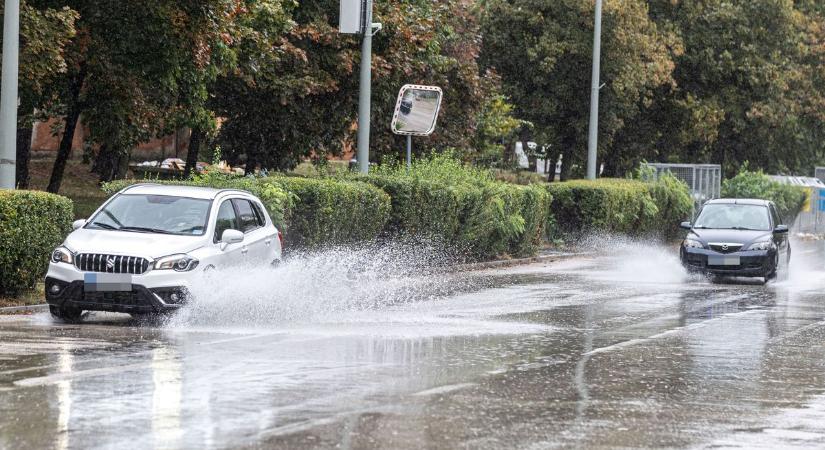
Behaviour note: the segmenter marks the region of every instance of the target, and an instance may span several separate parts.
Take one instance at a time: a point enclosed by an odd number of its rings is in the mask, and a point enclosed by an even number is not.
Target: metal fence
[[[655,170],[655,177],[657,178],[665,172],[669,172],[679,179],[685,182],[688,186],[694,201],[694,213],[705,201],[721,197],[721,166],[712,164],[678,164],[656,163],[646,163],[647,166]]]
[[[818,234],[825,233],[825,182],[819,176],[815,178],[807,177],[785,176],[774,176],[770,178],[782,183],[794,185],[806,189],[808,196],[802,209],[798,215],[793,225],[793,231],[801,233],[807,233]],[[817,175],[825,175],[825,168],[817,168]]]

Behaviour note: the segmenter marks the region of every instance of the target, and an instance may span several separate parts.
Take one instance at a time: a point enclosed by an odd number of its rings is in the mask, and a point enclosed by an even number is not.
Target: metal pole
[[[598,139],[599,89],[600,91],[600,68],[602,5],[602,0],[596,0],[595,11],[594,41],[593,48],[592,76],[591,91],[591,104],[589,130],[588,145],[587,179],[596,179],[596,171]]]
[[[16,185],[16,168],[15,170],[18,93],[19,11],[19,0],[5,0],[3,37],[2,76],[0,83],[0,188],[14,189]]]
[[[411,167],[411,162],[412,140],[412,136],[407,134],[406,139],[406,159],[407,171],[410,171]]]
[[[372,22],[372,18],[373,0],[366,0],[365,11],[365,28],[362,43],[360,74],[359,101],[357,151],[357,160],[360,173],[366,174],[369,170],[369,150],[370,126],[371,76],[371,44],[373,31]]]

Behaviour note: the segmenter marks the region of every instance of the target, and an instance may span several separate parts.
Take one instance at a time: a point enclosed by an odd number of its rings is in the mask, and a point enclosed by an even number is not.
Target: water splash
[[[663,244],[652,240],[622,236],[595,234],[587,237],[581,241],[580,245],[582,249],[593,252],[597,255],[604,258],[603,267],[599,270],[594,272],[593,277],[601,280],[628,283],[655,283],[676,284],[688,281],[694,282],[703,281],[705,277],[689,275],[683,267],[679,259],[679,247],[675,244]]]
[[[433,269],[449,263],[452,259],[449,253],[435,244],[406,242],[383,245],[376,244],[357,247],[341,248],[299,255],[293,255],[278,267],[249,267],[223,270],[205,275],[192,288],[193,302],[169,320],[169,326],[194,325],[220,325],[259,326],[311,321],[320,322],[348,312],[379,310],[414,301],[422,301],[446,295],[461,288],[459,281],[442,270]]]

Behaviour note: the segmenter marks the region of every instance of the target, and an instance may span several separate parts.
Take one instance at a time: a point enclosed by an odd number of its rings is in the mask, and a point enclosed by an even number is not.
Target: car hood
[[[74,253],[98,253],[157,258],[178,253],[187,253],[203,246],[204,236],[167,235],[154,233],[131,232],[107,230],[91,230],[82,228],[70,233],[63,244]]]
[[[766,231],[740,230],[720,229],[692,229],[688,237],[698,238],[706,244],[711,242],[716,243],[739,243],[746,245],[753,242],[765,240],[772,236],[772,231]]]

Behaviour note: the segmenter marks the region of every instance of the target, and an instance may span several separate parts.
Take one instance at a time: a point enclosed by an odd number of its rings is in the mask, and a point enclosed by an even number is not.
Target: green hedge
[[[746,169],[732,178],[725,180],[722,185],[722,198],[748,198],[769,200],[775,203],[780,215],[788,225],[792,225],[806,200],[806,190],[802,187],[785,184],[775,181],[761,171],[753,172]]]
[[[465,252],[474,259],[487,259],[506,254],[521,256],[534,254],[541,242],[549,203],[549,194],[539,186],[519,186],[495,182],[472,183],[467,181],[451,183],[412,176],[384,174],[380,175],[359,176],[358,179],[371,183],[387,192],[391,198],[392,206],[387,232],[392,235],[403,235],[438,239],[454,250]]]
[[[67,198],[42,192],[0,190],[0,294],[14,295],[24,290],[34,288],[35,284],[43,277],[48,266],[48,259],[53,249],[62,242],[67,233],[71,230],[71,224],[73,217],[73,203]]]
[[[272,177],[264,180],[279,185],[293,196],[293,201],[286,213],[286,237],[288,246],[295,246],[305,248],[317,248],[375,239],[382,231],[390,218],[390,197],[383,191],[369,184],[355,181],[340,181],[329,179],[315,179],[292,177]]]
[[[382,231],[389,218],[390,200],[386,193],[366,183],[280,176],[263,178],[234,177],[215,174],[209,174],[187,181],[121,180],[105,184],[104,189],[107,193],[112,194],[129,185],[142,182],[178,185],[189,185],[220,188],[243,189],[261,198],[277,227],[283,231],[287,247],[316,248],[373,239]]]
[[[667,237],[672,237],[677,233],[679,222],[689,219],[692,203],[686,185],[671,177],[664,177],[659,182],[646,182],[624,179],[578,180],[560,183],[553,183],[546,185],[552,196],[550,214],[552,222],[548,227],[548,234],[551,239],[567,238],[593,232],[604,232],[630,235],[663,234]]]

